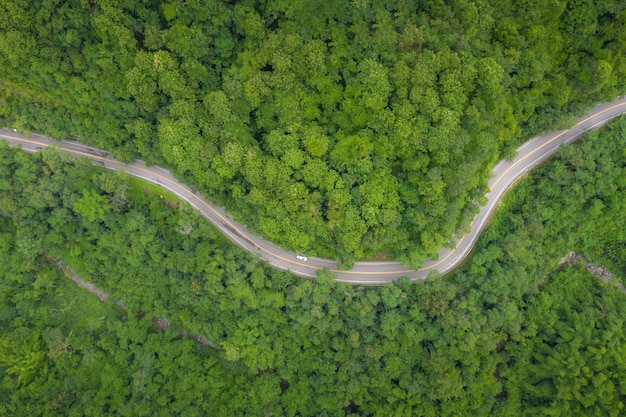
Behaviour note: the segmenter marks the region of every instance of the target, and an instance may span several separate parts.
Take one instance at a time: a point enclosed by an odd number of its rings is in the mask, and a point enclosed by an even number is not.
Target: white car
[[[297,256],[296,254],[296,258],[299,260],[306,261],[309,259],[306,256],[298,254]]]

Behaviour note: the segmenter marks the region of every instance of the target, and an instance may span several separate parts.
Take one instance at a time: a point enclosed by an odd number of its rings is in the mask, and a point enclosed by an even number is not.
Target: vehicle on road
[[[495,165],[488,186],[487,202],[476,216],[469,231],[465,236],[453,239],[454,250],[447,246],[442,249],[435,259],[427,259],[418,271],[396,262],[359,262],[351,272],[343,270],[346,266],[335,261],[316,257],[310,264],[307,257],[301,254],[288,254],[268,242],[257,237],[236,222],[219,207],[213,205],[199,196],[195,197],[202,205],[191,205],[236,244],[245,250],[257,253],[274,268],[289,270],[296,275],[314,279],[317,271],[326,268],[337,276],[336,281],[359,285],[383,285],[404,276],[414,280],[427,278],[431,270],[447,274],[467,258],[494,210],[501,201],[502,197],[517,179],[560,149],[560,145],[572,143],[588,130],[604,125],[610,120],[626,112],[626,96],[613,102],[601,104],[582,118],[571,129],[532,138],[516,149],[517,157],[511,161],[504,160]],[[165,169],[157,166],[147,167],[139,160],[128,165],[111,159],[106,151],[86,146],[76,142],[56,141],[34,133],[26,140],[24,133],[11,132],[12,129],[0,127],[0,140],[4,139],[12,146],[23,145],[22,151],[34,152],[39,148],[53,144],[73,157],[86,156],[101,161],[97,163],[111,170],[123,168],[129,175],[146,180],[166,190],[184,194],[190,191]]]

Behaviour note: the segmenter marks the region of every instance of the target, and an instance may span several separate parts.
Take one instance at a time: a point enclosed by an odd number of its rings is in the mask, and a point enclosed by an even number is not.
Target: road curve
[[[576,140],[587,131],[602,126],[612,119],[626,112],[626,98],[621,98],[613,102],[599,105],[582,118],[570,129],[532,138],[517,149],[517,157],[512,161],[501,161],[492,169],[492,177],[488,184],[490,190],[486,195],[488,202],[483,206],[471,225],[469,233],[462,237],[453,237],[455,249],[443,248],[436,259],[427,259],[420,270],[412,270],[396,262],[356,262],[353,268],[347,271],[338,270],[338,262],[310,256],[306,262],[295,259],[295,254],[286,251],[248,232],[244,226],[236,222],[221,208],[206,201],[193,189],[177,181],[168,170],[157,166],[148,167],[141,161],[125,164],[112,159],[107,152],[72,141],[59,141],[37,134],[26,137],[22,134],[5,128],[0,131],[0,137],[13,146],[21,146],[22,151],[31,152],[53,145],[74,157],[89,157],[97,164],[111,170],[124,169],[128,174],[155,184],[173,193],[197,210],[234,243],[246,250],[257,254],[275,268],[289,270],[296,275],[314,279],[318,270],[327,268],[337,275],[337,281],[353,284],[372,285],[381,285],[404,276],[414,280],[426,278],[431,271],[437,271],[442,274],[448,273],[462,262],[474,246],[487,221],[510,186],[522,175],[554,154],[562,144],[568,144]]]

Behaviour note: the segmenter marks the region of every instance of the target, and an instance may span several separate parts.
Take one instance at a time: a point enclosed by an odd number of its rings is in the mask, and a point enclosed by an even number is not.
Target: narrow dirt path
[[[561,259],[558,264],[560,266],[567,263],[572,266],[577,266],[579,261],[582,261],[584,268],[592,274],[597,277],[610,284],[612,284],[619,288],[622,291],[626,293],[626,287],[620,282],[613,278],[612,273],[607,269],[605,267],[599,266],[587,261],[583,255],[571,252]]]
[[[76,272],[61,261],[47,254],[45,256],[47,260],[54,264],[61,270],[66,273],[75,284],[85,289],[99,298],[103,302],[109,299],[109,294],[99,289],[93,284],[85,281],[76,274]],[[186,332],[185,330],[179,329],[171,329],[173,331],[184,337],[215,349],[220,349],[220,347],[206,338],[202,336]],[[161,317],[153,317],[151,320],[155,326],[164,331],[170,329],[170,322],[168,319]],[[126,311],[129,307],[119,300],[118,300],[113,303]],[[138,317],[143,317],[144,312],[138,312]]]

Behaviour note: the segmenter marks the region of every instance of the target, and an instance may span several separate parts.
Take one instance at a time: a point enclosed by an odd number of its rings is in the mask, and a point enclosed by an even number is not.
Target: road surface
[[[97,164],[112,170],[124,169],[128,174],[155,184],[173,193],[197,210],[235,244],[248,251],[257,254],[275,268],[289,270],[296,275],[314,279],[318,270],[327,268],[337,275],[337,281],[353,284],[372,285],[381,285],[406,275],[413,280],[424,279],[432,270],[444,274],[451,271],[465,259],[477,241],[490,216],[509,187],[522,175],[554,154],[562,144],[568,144],[576,140],[587,131],[603,125],[612,119],[626,112],[626,97],[612,102],[599,105],[582,118],[578,119],[576,125],[570,129],[532,138],[517,149],[517,157],[512,161],[501,161],[493,169],[487,196],[488,203],[483,206],[471,225],[470,232],[462,237],[453,239],[455,243],[454,249],[444,248],[440,251],[436,260],[428,259],[420,270],[412,270],[396,262],[356,262],[352,270],[340,271],[336,261],[309,256],[307,261],[296,260],[296,254],[288,252],[248,232],[244,226],[234,221],[223,209],[205,200],[191,188],[177,181],[168,170],[157,166],[147,167],[141,160],[127,165],[113,160],[106,151],[90,147],[71,141],[59,141],[36,134],[26,137],[22,134],[8,129],[0,129],[0,136],[13,146],[20,146],[24,152],[35,152],[44,147],[53,145],[75,157],[89,157]]]

